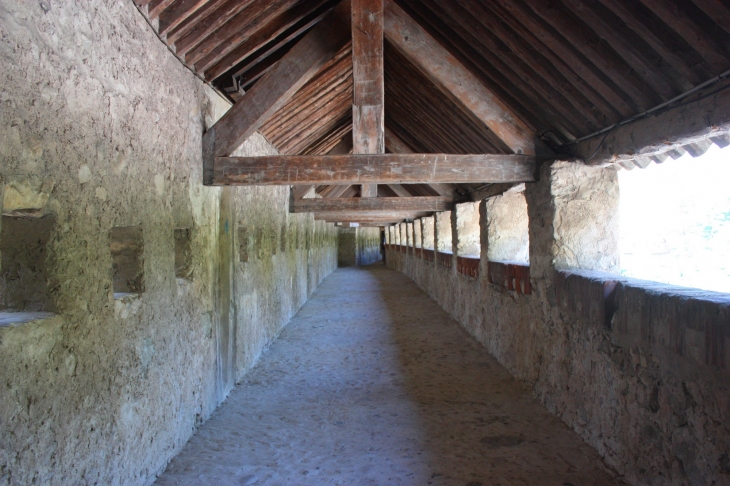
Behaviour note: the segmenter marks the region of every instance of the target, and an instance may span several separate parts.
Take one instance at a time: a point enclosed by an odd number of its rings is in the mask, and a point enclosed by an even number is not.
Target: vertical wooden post
[[[354,89],[353,112],[353,154],[381,154],[385,152],[384,131],[384,69],[383,50],[384,0],[352,0],[352,32]],[[377,197],[377,184],[362,184],[361,189],[361,197]]]

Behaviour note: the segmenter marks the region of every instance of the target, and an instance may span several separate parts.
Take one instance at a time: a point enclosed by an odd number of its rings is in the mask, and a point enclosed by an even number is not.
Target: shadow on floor
[[[579,485],[617,484],[611,473],[604,468],[596,452],[546,410],[470,336],[407,277],[378,263],[367,267],[340,269],[329,276],[239,387],[170,464],[158,484],[226,484],[457,485],[461,486],[530,484]]]

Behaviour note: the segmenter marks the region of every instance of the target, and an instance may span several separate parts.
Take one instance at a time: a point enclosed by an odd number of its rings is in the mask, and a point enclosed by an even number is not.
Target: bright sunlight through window
[[[730,293],[730,182],[730,147],[720,149],[714,145],[703,155],[693,159],[688,153],[676,160],[668,159],[661,165],[651,164],[645,169],[619,170],[620,198],[620,228],[621,274],[630,277],[701,289]]]

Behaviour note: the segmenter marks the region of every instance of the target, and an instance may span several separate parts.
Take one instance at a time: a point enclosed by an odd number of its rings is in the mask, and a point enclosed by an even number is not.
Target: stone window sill
[[[5,327],[16,327],[29,322],[53,318],[56,314],[48,312],[0,312],[0,328]]]
[[[555,286],[557,302],[561,310],[570,312],[590,325],[610,331],[616,344],[628,348],[641,345],[660,346],[673,354],[687,358],[701,365],[730,370],[730,294],[707,291],[624,277],[610,273],[579,270],[556,270]]]

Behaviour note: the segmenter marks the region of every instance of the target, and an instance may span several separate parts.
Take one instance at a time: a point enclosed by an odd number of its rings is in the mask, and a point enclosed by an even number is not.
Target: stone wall
[[[491,198],[486,201],[486,209],[488,257],[489,261],[506,261],[529,262],[529,234],[527,205],[523,192],[515,192]]]
[[[386,264],[407,274],[483,344],[513,375],[529,384],[544,404],[597,450],[630,484],[730,484],[730,406],[730,297],[726,295],[627,279],[605,272],[617,268],[616,245],[618,190],[615,171],[560,162],[542,167],[539,183],[528,184],[525,193],[529,216],[531,295],[489,283],[483,271],[477,279],[418,257],[409,252],[387,251]],[[480,209],[482,230],[482,262],[487,261],[489,239],[485,237],[490,202],[483,202]],[[578,266],[588,270],[567,270]]]
[[[0,484],[149,484],[251,366],[325,276],[336,267],[336,229],[307,216],[287,214],[288,188],[211,188],[202,186],[201,135],[229,106],[188,70],[162,45],[130,1],[21,2],[0,0],[0,54],[2,61],[0,99],[0,197],[4,218],[20,218],[0,228],[2,286],[22,291],[0,307],[0,424]],[[274,153],[274,148],[256,134],[239,149],[240,154]],[[29,226],[40,246],[23,250],[18,228]],[[23,272],[23,286],[12,279]]]

